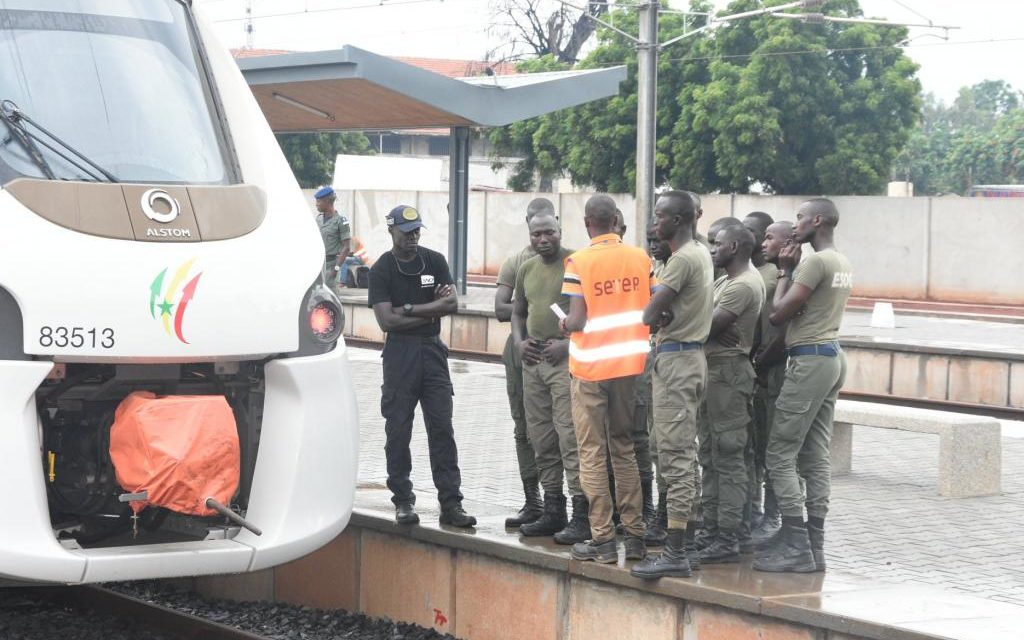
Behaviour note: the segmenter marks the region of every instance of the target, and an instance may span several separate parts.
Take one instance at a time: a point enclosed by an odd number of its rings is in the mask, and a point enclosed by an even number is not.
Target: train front
[[[341,333],[344,321],[338,300],[320,283],[324,250],[314,220],[265,120],[234,62],[185,2],[174,0],[3,0],[0,4],[0,482],[0,582],[74,583],[254,571],[299,557],[330,541],[349,521],[356,482],[358,427],[354,393]]]

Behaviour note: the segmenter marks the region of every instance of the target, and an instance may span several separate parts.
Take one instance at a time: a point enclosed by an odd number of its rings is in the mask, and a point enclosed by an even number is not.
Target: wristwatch
[[[406,316],[410,316],[412,313],[413,309],[413,305],[409,303],[405,303],[402,308],[403,310],[403,314]]]
[[[335,265],[333,269],[334,269],[335,272],[339,272],[341,267],[339,266],[341,265]]]

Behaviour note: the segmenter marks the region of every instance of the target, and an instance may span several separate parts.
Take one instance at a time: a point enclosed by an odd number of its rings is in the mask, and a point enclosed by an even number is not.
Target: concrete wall
[[[549,562],[547,567],[521,561],[513,561],[466,549],[468,545],[446,546],[413,540],[406,536],[353,525],[325,547],[298,561],[253,574],[196,579],[195,587],[204,596],[246,601],[273,601],[324,609],[340,609],[398,621],[409,622],[466,640],[506,640],[512,638],[536,640],[590,640],[642,638],[646,640],[859,640],[882,635],[844,632],[848,623],[840,616],[815,615],[807,625],[783,619],[796,616],[794,607],[779,617],[750,612],[751,603],[734,607],[707,603],[672,593],[672,588],[611,574],[624,572],[581,563]],[[918,640],[919,635],[894,629],[884,635],[895,640]],[[690,592],[701,590],[688,581],[677,588]],[[602,575],[595,579],[585,575],[589,570]],[[715,594],[716,599],[730,600],[730,595]],[[755,599],[735,596],[736,603]]]
[[[1020,199],[950,198],[897,198],[865,196],[834,198],[843,216],[837,232],[837,245],[850,257],[855,269],[855,295],[867,297],[1009,305],[1024,305],[1024,254],[1014,248],[1024,245],[1024,203]],[[470,210],[468,270],[470,274],[496,275],[503,260],[528,242],[524,218],[526,203],[537,194],[552,198],[562,218],[565,245],[577,249],[588,241],[582,221],[583,207],[589,194],[474,193],[470,194]],[[383,217],[396,204],[416,205],[426,221],[422,244],[446,253],[448,240],[447,193],[384,191],[340,192],[338,208],[353,220],[354,231],[375,256],[391,248]],[[804,196],[712,195],[703,196],[704,216],[699,225],[704,231],[713,220],[726,216],[741,217],[754,210],[763,210],[778,219],[791,219]],[[613,196],[632,224],[633,197],[619,194]],[[628,228],[627,242],[635,243],[636,229]]]

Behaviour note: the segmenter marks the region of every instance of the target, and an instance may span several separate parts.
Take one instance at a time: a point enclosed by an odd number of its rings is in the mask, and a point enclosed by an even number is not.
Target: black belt
[[[702,348],[704,344],[697,342],[682,342],[666,341],[656,346],[656,354],[671,352],[697,350]]]
[[[393,333],[389,332],[386,337],[386,341],[400,341],[437,344],[442,344],[441,338],[437,335],[429,336],[421,336],[410,334]]]
[[[838,356],[840,349],[838,342],[828,342],[819,344],[805,345],[800,345],[786,349],[787,356],[792,357],[796,356],[817,355],[830,357],[834,357]]]

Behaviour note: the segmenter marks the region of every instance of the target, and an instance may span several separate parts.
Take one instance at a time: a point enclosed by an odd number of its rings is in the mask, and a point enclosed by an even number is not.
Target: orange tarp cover
[[[240,471],[240,452],[236,423],[232,410],[223,396],[174,396],[158,397],[150,392],[134,392],[123,400],[116,410],[114,423],[110,433],[110,452],[119,484],[129,493],[148,492],[148,502],[131,502],[132,509],[138,512],[150,504],[181,513],[196,515],[217,515],[205,506],[206,499],[211,497],[223,504],[229,504],[238,487]]]

